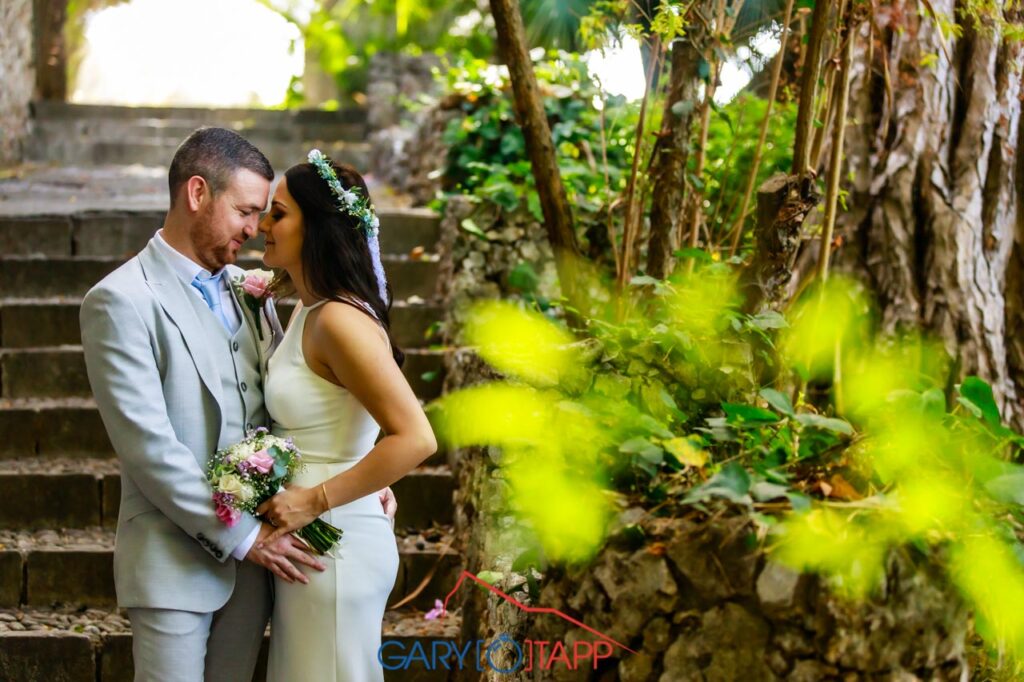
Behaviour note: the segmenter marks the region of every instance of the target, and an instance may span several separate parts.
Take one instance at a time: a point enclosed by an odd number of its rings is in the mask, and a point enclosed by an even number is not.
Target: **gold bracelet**
[[[324,512],[330,511],[331,507],[325,485],[322,481],[321,485],[321,489],[323,493],[325,508]]]

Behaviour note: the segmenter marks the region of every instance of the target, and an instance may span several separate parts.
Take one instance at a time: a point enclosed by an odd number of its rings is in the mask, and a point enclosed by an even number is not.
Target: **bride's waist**
[[[307,429],[299,430],[286,429],[275,426],[272,433],[280,438],[289,438],[301,454],[303,463],[308,465],[319,464],[345,465],[349,467],[360,460],[374,447],[376,434],[367,433],[358,438],[332,433]]]

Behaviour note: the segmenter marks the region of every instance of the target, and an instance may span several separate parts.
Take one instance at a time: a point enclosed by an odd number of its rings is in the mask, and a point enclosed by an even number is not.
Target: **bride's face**
[[[270,209],[259,225],[259,231],[264,234],[266,245],[263,261],[265,265],[272,268],[293,269],[301,263],[301,252],[303,240],[303,220],[301,210],[288,191],[286,178],[282,178],[277,187],[273,196]]]

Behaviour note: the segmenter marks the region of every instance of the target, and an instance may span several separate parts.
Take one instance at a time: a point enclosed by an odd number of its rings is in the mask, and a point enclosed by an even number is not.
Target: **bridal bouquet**
[[[301,454],[290,440],[272,436],[266,428],[260,427],[248,433],[245,440],[215,453],[209,464],[208,479],[213,489],[213,500],[218,518],[229,527],[235,525],[243,512],[253,513],[258,506],[278,492],[284,484],[290,481],[301,466]],[[343,531],[319,519],[295,532],[316,554],[325,555],[340,539]]]

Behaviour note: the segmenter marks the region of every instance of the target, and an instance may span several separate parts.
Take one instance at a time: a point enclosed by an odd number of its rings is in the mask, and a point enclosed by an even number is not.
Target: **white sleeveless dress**
[[[333,557],[319,557],[327,568],[323,573],[301,567],[311,582],[289,584],[275,577],[275,598],[272,618],[268,675],[268,682],[370,682],[384,679],[378,655],[385,604],[396,580],[399,558],[393,528],[375,493],[328,511],[321,518],[344,531]],[[272,434],[293,439],[307,467],[293,481],[299,486],[312,487],[353,466],[373,448],[380,427],[352,393],[315,374],[306,363],[302,349],[302,333],[308,313],[324,301],[299,310],[270,361],[265,391],[265,404],[273,421]]]

